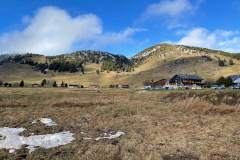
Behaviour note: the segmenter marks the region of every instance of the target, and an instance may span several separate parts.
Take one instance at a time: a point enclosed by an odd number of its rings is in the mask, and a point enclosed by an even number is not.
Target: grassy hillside
[[[240,74],[240,61],[238,58],[239,54],[233,55],[233,54],[209,49],[165,44],[157,45],[150,48],[146,49],[135,56],[130,60],[123,57],[121,58],[117,56],[112,57],[113,55],[102,52],[93,54],[86,52],[75,53],[68,55],[64,55],[56,57],[46,57],[39,55],[30,58],[41,63],[48,62],[56,60],[61,61],[59,60],[75,61],[80,62],[85,59],[84,68],[85,75],[79,71],[74,73],[49,71],[47,74],[43,74],[39,71],[33,71],[32,66],[24,64],[12,63],[7,63],[3,65],[0,65],[0,71],[1,81],[18,82],[23,79],[28,83],[38,83],[42,81],[42,79],[55,80],[59,83],[63,81],[67,83],[81,84],[85,86],[94,84],[103,85],[116,84],[120,83],[138,86],[142,85],[143,82],[147,80],[156,80],[164,78],[169,78],[176,74],[182,73],[185,74],[197,74],[208,81],[214,81],[221,76],[226,76],[234,74]],[[108,57],[112,61],[116,61],[120,64],[134,64],[134,71],[130,72],[119,72],[107,71],[97,74],[97,70],[101,71],[102,61],[104,57]],[[223,62],[225,66],[219,66],[219,61]],[[231,60],[234,64],[229,64]]]
[[[226,76],[234,74],[240,74],[240,62],[238,59],[238,53],[234,56],[230,53],[229,53],[201,48],[192,47],[166,44],[161,44],[163,45],[158,45],[147,49],[141,52],[132,58],[135,64],[135,76],[128,77],[130,81],[139,81],[139,79],[155,80],[163,78],[169,78],[175,74],[183,73],[188,74],[198,74],[206,80],[213,81],[222,76]],[[224,66],[219,66],[219,61],[224,62]],[[231,60],[234,64],[232,66],[230,63]]]

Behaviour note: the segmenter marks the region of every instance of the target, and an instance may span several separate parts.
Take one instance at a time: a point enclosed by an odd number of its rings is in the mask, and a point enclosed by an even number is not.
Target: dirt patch
[[[195,155],[188,153],[177,153],[173,154],[163,155],[162,158],[164,160],[199,160],[199,157]]]
[[[12,104],[6,104],[0,103],[0,108],[25,108],[28,106],[25,104],[16,104],[10,103]]]
[[[113,104],[112,102],[76,102],[65,101],[61,102],[55,103],[50,106],[55,107],[61,107],[72,108],[70,107],[84,108],[99,106],[103,106]]]
[[[218,152],[220,153],[212,153],[209,158],[211,160],[239,160],[240,158],[239,156],[231,155],[227,154],[229,153],[224,153]]]

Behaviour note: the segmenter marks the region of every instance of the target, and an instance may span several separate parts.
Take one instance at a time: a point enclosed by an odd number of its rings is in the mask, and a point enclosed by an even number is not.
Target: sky
[[[130,57],[144,49],[153,45],[161,43],[168,43],[201,47],[222,50],[235,53],[240,52],[240,0],[161,0],[123,0],[119,1],[107,0],[34,0],[2,0],[0,6],[0,54],[13,53],[37,53],[47,55],[54,55],[72,52],[79,50],[100,50],[123,55]]]

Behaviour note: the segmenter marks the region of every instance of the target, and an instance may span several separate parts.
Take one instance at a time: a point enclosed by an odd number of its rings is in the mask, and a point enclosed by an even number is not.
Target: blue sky
[[[128,56],[132,56],[143,49],[152,45],[165,42],[179,44],[203,47],[233,52],[240,52],[240,23],[239,19],[240,15],[240,0],[223,0],[219,1],[215,0],[124,0],[120,1],[106,0],[43,0],[39,1],[29,0],[10,0],[8,1],[1,1],[0,10],[0,53],[21,53],[28,52],[39,53],[47,55],[52,55],[85,49],[91,49],[107,51]]]

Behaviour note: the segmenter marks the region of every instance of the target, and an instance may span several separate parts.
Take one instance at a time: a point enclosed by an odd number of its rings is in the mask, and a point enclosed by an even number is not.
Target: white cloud
[[[190,24],[189,22],[189,18],[193,16],[199,8],[200,6],[205,0],[161,0],[157,3],[154,3],[147,6],[145,10],[141,16],[141,21],[145,21],[151,19],[160,21],[162,25],[163,24],[166,25],[168,29],[181,28],[185,28],[190,25],[192,25],[192,20]]]
[[[122,43],[123,41],[131,39],[132,35],[139,31],[138,29],[128,28],[122,32],[104,33],[102,25],[100,18],[93,14],[86,14],[73,17],[66,12],[66,11],[56,7],[44,7],[39,9],[33,17],[23,17],[23,21],[27,24],[26,28],[23,30],[13,31],[0,35],[0,53],[10,53],[21,52],[19,53],[29,52],[47,54],[45,55],[53,54],[62,53],[70,51],[75,47],[78,49],[86,49],[94,46],[99,48],[118,43]],[[74,46],[78,44],[78,47]]]
[[[133,41],[132,37],[135,33],[140,32],[146,31],[146,29],[136,28],[126,28],[126,29],[120,32],[112,32],[106,33],[98,37],[96,41],[92,45],[93,48],[98,48],[98,46],[104,46],[112,44],[127,43],[133,42],[134,40]]]
[[[145,12],[146,16],[158,16],[165,15],[173,17],[178,16],[182,14],[193,10],[194,7],[192,5],[189,1],[190,0],[163,0],[158,3],[152,4],[149,6],[147,8]]]
[[[218,30],[220,29],[211,32],[208,30],[204,28],[202,28],[198,27],[200,28],[195,28],[187,32],[177,43],[177,44],[193,46],[209,48],[226,51],[233,52],[240,52],[240,33],[239,31],[223,30]]]

